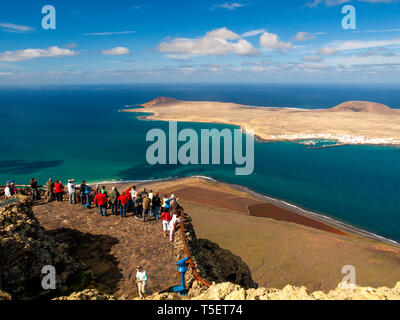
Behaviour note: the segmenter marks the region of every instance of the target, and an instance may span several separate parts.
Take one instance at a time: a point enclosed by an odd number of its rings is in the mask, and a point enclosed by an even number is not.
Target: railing
[[[184,230],[184,226],[183,222],[180,222],[180,231],[182,240],[184,247],[185,252],[188,257],[190,257],[188,261],[190,268],[191,266],[192,273],[196,280],[208,287],[212,286],[211,285],[209,282],[204,279],[198,274],[195,266],[193,260],[192,260],[190,251],[187,245],[187,242],[185,236]]]

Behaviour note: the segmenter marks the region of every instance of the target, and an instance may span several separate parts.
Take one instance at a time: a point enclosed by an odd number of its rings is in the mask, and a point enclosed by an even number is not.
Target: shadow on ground
[[[61,229],[50,230],[49,234],[53,236],[57,241],[65,243],[69,246],[69,254],[77,260],[78,262],[83,263],[94,273],[94,281],[97,288],[106,293],[111,294],[118,290],[118,285],[123,276],[121,270],[118,265],[118,260],[112,253],[112,247],[118,243],[119,243],[118,239],[107,235],[96,235],[88,233],[83,233],[79,231],[65,228],[59,228]]]

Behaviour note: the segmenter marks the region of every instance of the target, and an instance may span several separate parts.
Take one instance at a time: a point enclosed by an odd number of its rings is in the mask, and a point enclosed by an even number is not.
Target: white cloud
[[[235,10],[236,8],[240,8],[245,6],[244,4],[238,3],[234,3],[236,2],[232,3],[226,2],[225,3],[213,6],[215,7],[213,8],[222,8],[230,10]]]
[[[33,30],[33,28],[28,26],[20,25],[9,23],[0,23],[0,26],[5,32],[20,33],[28,32]]]
[[[7,72],[0,72],[0,76],[9,76],[13,75],[13,73]]]
[[[346,67],[350,67],[359,65],[366,66],[374,66],[392,64],[400,64],[400,56],[365,56],[361,57],[358,55],[349,55],[347,56],[342,56],[327,58],[326,63],[330,65],[342,65]]]
[[[323,59],[319,56],[313,55],[307,55],[309,56],[304,56],[302,59],[303,61],[308,62],[319,62]]]
[[[8,51],[0,53],[0,61],[14,62],[19,61],[29,60],[37,58],[54,57],[73,56],[77,54],[74,50],[60,48],[55,46],[45,49],[28,49],[12,51]]]
[[[311,34],[307,32],[298,32],[294,38],[295,41],[305,41],[312,40],[316,38],[315,35]]]
[[[318,49],[317,53],[320,55],[333,55],[338,54],[341,52],[338,49],[327,46],[325,47],[321,47],[323,48]]]
[[[313,8],[318,6],[323,3],[325,3],[326,6],[330,7],[340,5],[346,3],[351,2],[351,0],[314,0],[306,3],[306,6]],[[361,2],[366,2],[374,4],[383,3],[389,4],[390,3],[396,2],[399,0],[355,0]]]
[[[248,32],[243,33],[243,34],[240,36],[244,38],[247,37],[251,37],[259,35],[265,32],[267,30],[263,29],[258,29],[256,30],[252,30]]]
[[[224,27],[219,29],[214,30],[207,32],[205,36],[193,39],[187,38],[177,38],[170,41],[159,43],[158,50],[173,56],[182,56],[186,57],[195,56],[218,55],[227,55],[231,53],[243,56],[254,56],[259,54],[258,50],[253,47],[251,43],[243,39],[237,34]]]
[[[260,45],[265,48],[268,48],[274,50],[289,50],[293,48],[292,43],[290,42],[285,42],[279,41],[278,35],[272,33],[266,32],[265,32],[261,35],[260,40]]]
[[[340,51],[349,50],[353,50],[371,48],[389,46],[395,46],[400,45],[400,38],[396,39],[386,40],[378,40],[360,41],[356,40],[352,41],[346,41],[342,42],[338,41],[334,42],[333,45],[334,46],[336,50]]]
[[[396,29],[384,29],[368,30],[358,30],[354,32],[361,33],[378,33],[395,32],[400,32],[400,29],[398,28],[394,28]]]
[[[119,46],[110,49],[104,50],[102,50],[102,54],[107,55],[126,55],[130,53],[130,50],[128,48]]]
[[[230,40],[235,40],[241,37],[237,34],[224,27],[225,28],[216,29],[206,33],[206,37],[209,38],[221,39]]]
[[[84,33],[84,35],[89,36],[103,36],[112,35],[129,34],[136,33],[136,31],[119,31],[117,32],[106,32],[90,33]]]

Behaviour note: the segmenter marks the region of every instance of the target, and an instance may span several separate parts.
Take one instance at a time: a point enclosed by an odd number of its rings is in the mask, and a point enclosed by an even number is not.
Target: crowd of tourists
[[[97,185],[93,188],[84,181],[77,185],[74,179],[68,180],[66,188],[61,181],[50,178],[43,187],[45,190],[45,195],[47,202],[62,202],[66,193],[68,196],[68,200],[71,205],[81,204],[83,207],[91,208],[93,203],[97,208],[101,217],[114,216],[119,216],[126,219],[130,211],[136,219],[141,219],[143,222],[151,220],[161,220],[162,224],[162,228],[164,236],[169,236],[173,242],[176,225],[182,215],[183,209],[179,203],[179,199],[173,194],[169,196],[148,190],[144,188],[139,190],[134,186],[128,188],[124,191],[119,191],[116,187],[112,187],[110,191],[106,191],[106,186]],[[35,178],[31,178],[30,186],[33,202],[40,200],[39,184]],[[11,197],[17,193],[17,189],[13,181],[8,181],[4,189],[5,197]],[[111,212],[108,216],[107,211]]]
[[[161,220],[163,235],[169,237],[170,242],[174,241],[174,234],[177,228],[178,222],[183,221],[183,209],[179,203],[179,199],[173,194],[169,196],[144,189],[138,190],[136,186],[132,186],[121,192],[114,185],[109,192],[106,187],[97,185],[93,188],[84,181],[77,185],[74,179],[68,180],[66,188],[61,181],[50,178],[47,182],[45,186],[40,186],[35,178],[32,178],[30,182],[32,201],[35,202],[41,199],[41,194],[38,188],[44,188],[47,203],[55,201],[60,202],[64,201],[64,196],[68,194],[68,200],[71,205],[79,204],[90,209],[93,203],[98,209],[100,216],[104,217],[111,216],[119,216],[125,219],[131,211],[132,216],[144,222],[152,220]],[[136,280],[138,287],[139,296],[143,298],[146,291],[146,285],[148,280],[147,273],[142,266],[137,266]],[[5,197],[12,197],[18,192],[16,187],[14,181],[7,181],[4,191]],[[107,214],[108,209],[111,214]]]

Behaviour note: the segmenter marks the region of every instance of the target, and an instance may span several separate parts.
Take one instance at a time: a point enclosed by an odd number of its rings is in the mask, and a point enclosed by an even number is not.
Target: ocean
[[[127,106],[135,106],[159,96],[173,97],[179,99],[224,101],[256,106],[318,108],[328,108],[348,100],[367,100],[383,103],[395,108],[400,108],[400,89],[395,87],[360,86],[271,85],[249,84],[245,85],[181,84],[159,85],[142,85],[42,86],[0,88],[0,185],[13,178],[19,184],[26,184],[35,176],[42,185],[50,178],[60,179],[65,183],[68,178],[91,181],[148,180],[200,175],[226,182],[241,185],[258,192],[396,241],[400,242],[400,148],[385,146],[347,146],[319,149],[308,149],[304,146],[287,142],[255,143],[255,170],[251,176],[235,176],[233,165],[184,166],[180,165],[148,165],[146,161],[146,149],[151,143],[145,141],[146,133],[153,128],[168,130],[168,123],[157,121],[145,121],[138,119],[136,114],[119,112]],[[179,123],[177,128],[210,129],[235,128],[227,125],[188,123]]]

